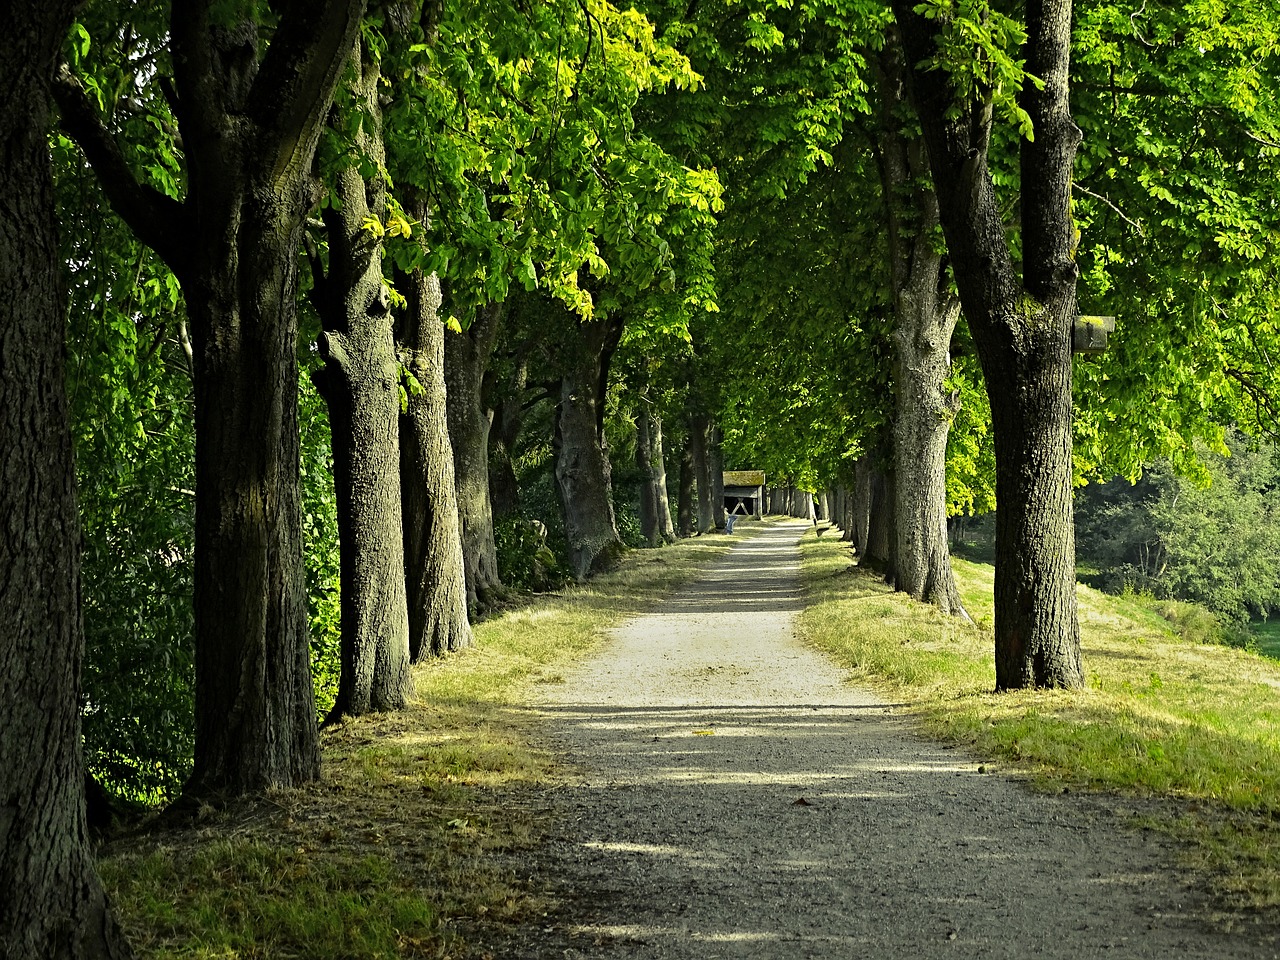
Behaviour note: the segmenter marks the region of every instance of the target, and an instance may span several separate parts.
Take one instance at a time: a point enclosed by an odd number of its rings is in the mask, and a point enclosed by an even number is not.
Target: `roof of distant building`
[[[735,486],[756,487],[765,485],[765,475],[763,471],[747,470],[727,471],[723,473],[723,482],[725,486]]]

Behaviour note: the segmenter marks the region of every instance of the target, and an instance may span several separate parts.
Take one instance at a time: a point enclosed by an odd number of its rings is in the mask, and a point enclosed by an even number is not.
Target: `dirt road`
[[[595,658],[550,689],[542,705],[554,744],[579,774],[549,798],[557,812],[556,836],[522,868],[556,890],[565,907],[520,943],[493,947],[502,958],[887,958],[1209,958],[1278,956],[1280,949],[1255,933],[1231,935],[1210,929],[1194,917],[1195,894],[1184,885],[1166,839],[1125,826],[1099,797],[1037,795],[1015,781],[980,771],[978,760],[921,738],[892,706],[845,682],[840,670],[793,638],[793,616],[802,603],[796,577],[802,523],[785,523],[741,543],[699,582],[622,628]]]

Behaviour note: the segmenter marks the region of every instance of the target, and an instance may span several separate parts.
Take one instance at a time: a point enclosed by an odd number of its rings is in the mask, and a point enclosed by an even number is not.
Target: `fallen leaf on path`
[[[794,801],[793,801],[792,805],[799,806],[814,806],[814,804],[803,797],[801,797]]]
[[[714,730],[697,730],[692,733],[697,736],[710,736],[714,735]]]

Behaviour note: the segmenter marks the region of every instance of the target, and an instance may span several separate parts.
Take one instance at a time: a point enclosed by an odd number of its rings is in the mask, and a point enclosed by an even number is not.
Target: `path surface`
[[[920,738],[889,704],[844,682],[840,670],[793,638],[793,618],[800,605],[796,543],[806,526],[784,523],[740,544],[699,582],[620,630],[600,654],[549,691],[541,708],[549,718],[554,744],[576,768],[579,778],[552,798],[560,813],[559,832],[526,868],[556,889],[567,910],[525,941],[494,950],[499,958],[787,958],[1212,958],[1277,956],[1280,949],[1254,931],[1230,936],[1204,927],[1187,913],[1195,897],[1182,885],[1164,839],[1124,828],[1097,798],[1039,796],[1000,776],[979,773],[976,760]]]

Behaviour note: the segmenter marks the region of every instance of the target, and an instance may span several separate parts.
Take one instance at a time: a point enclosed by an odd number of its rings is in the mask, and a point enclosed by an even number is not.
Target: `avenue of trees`
[[[0,957],[127,957],[93,868],[88,821],[121,802],[192,805],[308,782],[320,773],[319,724],[403,706],[413,695],[411,664],[467,648],[473,623],[521,591],[591,578],[625,551],[724,527],[723,470],[765,470],[777,509],[806,513],[815,498],[866,564],[910,596],[967,620],[949,565],[948,518],[996,509],[995,688],[1081,684],[1073,508],[1081,484],[1150,472],[1140,487],[1091,500],[1081,529],[1133,585],[1173,595],[1192,587],[1235,616],[1280,609],[1274,574],[1243,587],[1206,574],[1199,551],[1238,571],[1228,534],[1194,541],[1177,527],[1190,510],[1212,531],[1222,510],[1199,492],[1213,478],[1265,513],[1276,467],[1257,444],[1276,430],[1277,318],[1280,16],[1271,2],[1242,7],[1030,0],[1025,5],[857,0],[544,0],[456,4],[448,0],[56,0],[6,9],[0,189],[0,743]],[[1080,316],[1116,318],[1106,352],[1080,354]],[[1253,557],[1276,551],[1269,523]]]

